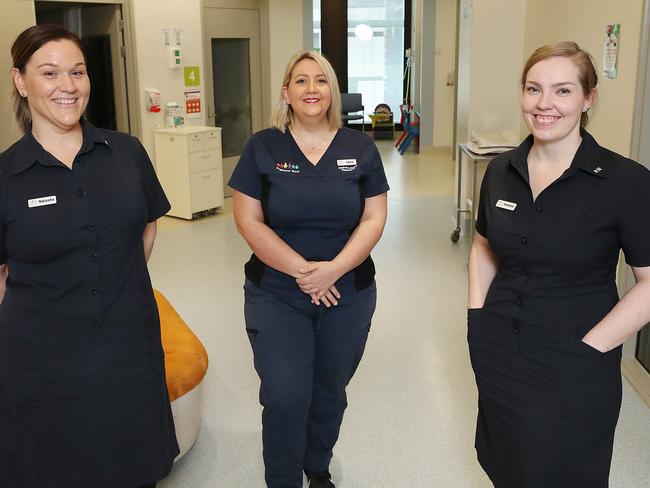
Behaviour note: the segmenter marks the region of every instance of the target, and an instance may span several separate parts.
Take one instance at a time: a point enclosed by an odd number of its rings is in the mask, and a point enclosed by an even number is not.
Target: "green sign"
[[[184,69],[184,80],[185,86],[189,87],[194,86],[200,86],[200,75],[198,66],[185,66]]]

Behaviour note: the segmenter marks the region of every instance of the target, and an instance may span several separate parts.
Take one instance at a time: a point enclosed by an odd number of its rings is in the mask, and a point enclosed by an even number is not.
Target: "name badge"
[[[517,205],[517,203],[515,203],[503,200],[498,200],[496,204],[496,207],[504,209],[511,211],[514,211]]]
[[[339,170],[344,171],[351,171],[355,169],[357,165],[357,163],[356,159],[339,159],[341,160],[337,160],[337,166]]]
[[[48,196],[46,197],[41,197],[28,200],[28,207],[31,208],[43,206],[57,204],[57,196]]]

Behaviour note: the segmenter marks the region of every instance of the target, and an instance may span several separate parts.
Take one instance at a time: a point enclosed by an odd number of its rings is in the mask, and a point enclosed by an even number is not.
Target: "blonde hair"
[[[581,48],[574,41],[563,41],[545,45],[535,50],[528,59],[523,70],[521,80],[522,90],[524,90],[528,71],[538,62],[554,57],[563,57],[571,59],[578,68],[579,75],[579,79],[585,98],[593,94],[598,82],[598,79],[593,58],[589,53]],[[586,111],[581,114],[580,127],[585,128],[589,119],[588,112]]]
[[[334,70],[328,60],[318,52],[312,51],[304,51],[296,54],[290,59],[286,67],[280,92],[280,97],[272,113],[271,120],[271,126],[285,132],[286,127],[292,126],[293,118],[293,111],[291,107],[284,98],[283,89],[289,85],[294,68],[301,60],[310,59],[317,63],[323,72],[330,88],[331,100],[330,106],[327,112],[327,117],[330,128],[335,130],[341,127],[341,98],[337,78]]]

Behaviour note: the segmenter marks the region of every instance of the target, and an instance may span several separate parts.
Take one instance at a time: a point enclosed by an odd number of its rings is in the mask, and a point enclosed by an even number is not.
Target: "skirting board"
[[[646,403],[650,408],[650,373],[634,358],[624,358],[622,361],[621,367],[623,375],[639,395]]]

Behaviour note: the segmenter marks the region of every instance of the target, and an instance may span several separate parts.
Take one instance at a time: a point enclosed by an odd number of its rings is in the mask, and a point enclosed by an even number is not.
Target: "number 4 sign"
[[[184,83],[186,87],[200,86],[200,74],[198,66],[185,66],[184,69]]]

